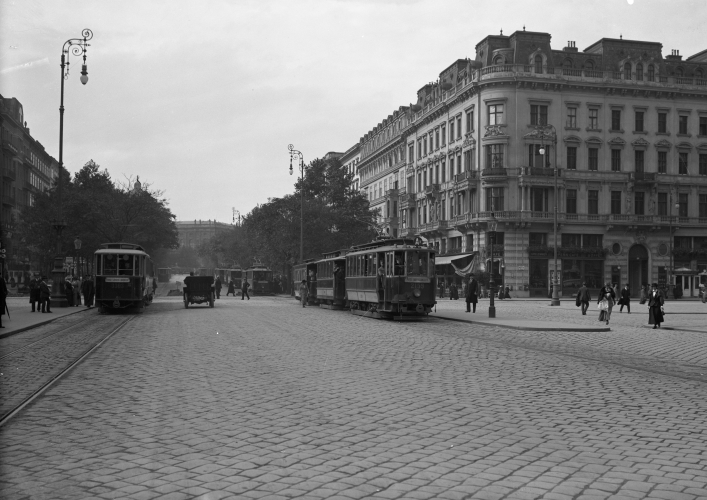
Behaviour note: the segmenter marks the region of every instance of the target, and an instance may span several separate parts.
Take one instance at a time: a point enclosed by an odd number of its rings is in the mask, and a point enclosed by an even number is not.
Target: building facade
[[[180,247],[189,247],[195,249],[202,243],[207,241],[211,238],[222,232],[230,230],[233,226],[228,224],[209,220],[206,221],[198,220],[192,221],[176,221],[179,238]]]
[[[0,125],[2,140],[2,147],[0,151],[0,164],[2,168],[2,174],[0,178],[0,242],[5,250],[4,268],[11,288],[21,287],[28,278],[30,272],[39,272],[38,263],[32,261],[32,255],[29,249],[19,241],[17,227],[21,210],[28,206],[32,206],[36,195],[50,188],[58,176],[59,164],[31,134],[24,117],[23,105],[16,99],[0,97]]]
[[[563,295],[572,295],[584,281],[594,291],[608,281],[629,285],[635,297],[644,283],[674,284],[685,295],[696,295],[707,279],[707,50],[683,60],[677,50],[664,57],[661,43],[603,38],[580,52],[573,41],[560,50],[552,49],[549,33],[518,31],[509,36],[488,36],[476,45],[476,58],[458,60],[439,74],[438,80],[419,89],[416,103],[399,109],[361,139],[360,178],[374,208],[381,208],[381,221],[392,235],[420,236],[439,249],[438,264],[464,264],[475,257],[484,269],[490,265],[489,238],[494,238],[494,265],[502,280],[517,296],[547,296],[556,265]]]
[[[358,165],[360,158],[360,151],[359,144],[358,142],[343,153],[340,159],[342,165],[352,177],[352,181],[351,186],[354,191],[359,191],[360,187],[360,179],[358,173]]]

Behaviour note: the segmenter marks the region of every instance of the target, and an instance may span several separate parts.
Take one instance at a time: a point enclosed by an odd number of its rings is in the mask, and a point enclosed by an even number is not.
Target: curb
[[[529,327],[523,327],[475,320],[466,320],[436,315],[431,317],[444,320],[460,322],[488,326],[492,326],[522,331],[554,331],[577,332],[608,332],[612,330],[608,327]]]
[[[2,339],[34,328],[42,326],[62,318],[66,317],[86,311],[90,310],[89,308],[85,308],[71,313],[56,317],[50,319],[45,321],[24,327],[8,332],[0,333],[0,339]]]

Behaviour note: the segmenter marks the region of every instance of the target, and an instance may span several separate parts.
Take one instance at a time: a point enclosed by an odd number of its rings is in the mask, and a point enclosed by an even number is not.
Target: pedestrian
[[[648,298],[649,318],[649,324],[654,325],[652,329],[660,328],[661,323],[664,321],[664,313],[663,309],[664,303],[664,297],[662,292],[658,288],[657,283],[652,283],[652,290]]]
[[[31,312],[39,311],[39,296],[40,292],[39,287],[40,280],[38,276],[33,275],[28,284],[30,295],[29,299],[32,307]]]
[[[307,305],[309,291],[307,285],[306,280],[302,280],[302,281],[299,287],[300,297],[301,303],[303,308],[306,307],[306,303]]]
[[[222,288],[222,284],[220,278],[220,276],[216,276],[216,278],[214,284],[216,299],[220,299],[220,293]]]
[[[620,304],[620,313],[622,312],[624,305],[627,309],[628,314],[630,314],[630,293],[629,286],[627,283],[621,291],[621,297],[619,302]]]
[[[455,282],[453,281],[450,285],[450,300],[458,300],[459,296],[458,292],[458,288]]]
[[[440,280],[438,287],[439,293],[439,298],[444,298],[444,294],[445,288],[444,280]]]
[[[470,275],[468,279],[468,283],[466,287],[465,295],[466,303],[466,313],[471,312],[471,306],[473,303],[473,313],[475,313],[478,300],[477,294],[478,290],[478,283],[475,278],[474,275]]]
[[[618,284],[616,283],[613,284],[614,296],[615,300],[619,300],[618,299],[620,296],[620,292],[621,290]]]
[[[248,291],[250,284],[247,279],[245,276],[242,283],[241,294],[241,300],[244,300],[244,297],[247,297],[249,301],[250,299]]]
[[[74,306],[77,307],[82,304],[81,303],[81,292],[80,281],[78,278],[74,278],[73,282],[72,280],[73,300]]]
[[[648,296],[650,292],[647,284],[645,284],[641,286],[641,294],[639,303],[641,304],[645,304],[648,298]]]
[[[66,299],[69,307],[73,307],[74,303],[73,298],[73,287],[69,278],[67,276],[67,278],[64,283],[64,290]]]
[[[6,302],[6,298],[8,294],[8,290],[6,282],[4,277],[0,275],[0,328],[6,328],[2,324],[2,316],[4,316],[7,308]]]
[[[376,279],[378,299],[379,302],[384,302],[384,297],[385,275],[385,271],[382,264],[378,268]]]
[[[227,295],[228,297],[231,293],[235,298],[236,294],[235,289],[235,285],[232,279],[230,279],[228,284]]]
[[[605,321],[608,326],[612,310],[616,299],[616,294],[610,282],[607,282],[605,286],[600,290],[598,300],[599,309],[600,309],[599,321]]]
[[[47,277],[42,275],[42,279],[40,283],[40,305],[42,313],[51,313],[51,294],[49,286],[47,283]]]
[[[587,287],[585,282],[583,282],[582,285],[578,291],[577,298],[577,305],[581,306],[582,315],[586,315],[589,304],[591,300],[590,293]]]
[[[85,278],[82,284],[81,290],[84,297],[84,303],[87,308],[92,308],[95,294],[95,283],[94,285],[93,277],[89,275],[89,276]]]

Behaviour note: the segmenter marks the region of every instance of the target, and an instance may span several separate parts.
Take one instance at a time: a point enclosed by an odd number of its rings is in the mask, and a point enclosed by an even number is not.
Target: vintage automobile
[[[213,308],[214,306],[215,293],[213,276],[187,276],[184,280],[183,294],[184,306],[186,309],[191,304],[197,304],[208,303],[209,307]]]

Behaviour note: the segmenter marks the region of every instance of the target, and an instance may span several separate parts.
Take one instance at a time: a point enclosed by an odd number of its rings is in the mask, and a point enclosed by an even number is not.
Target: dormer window
[[[643,80],[643,65],[640,63],[638,63],[636,67],[636,80],[641,81]]]
[[[655,70],[653,65],[652,64],[648,66],[648,70],[647,79],[649,81],[654,81],[655,77]]]
[[[535,67],[535,73],[538,74],[542,74],[543,72],[543,60],[541,55],[536,55],[534,59]]]
[[[624,79],[627,80],[631,80],[632,72],[631,64],[627,62],[627,63],[624,64]]]

